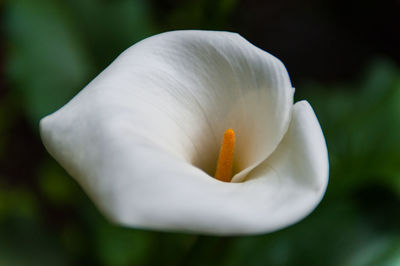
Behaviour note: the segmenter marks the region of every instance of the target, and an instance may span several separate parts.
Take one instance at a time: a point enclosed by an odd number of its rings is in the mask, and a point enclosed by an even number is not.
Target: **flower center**
[[[232,170],[234,150],[235,140],[235,134],[233,130],[231,129],[227,129],[224,134],[218,160],[215,176],[215,178],[221,181],[228,182],[230,182],[232,177]]]

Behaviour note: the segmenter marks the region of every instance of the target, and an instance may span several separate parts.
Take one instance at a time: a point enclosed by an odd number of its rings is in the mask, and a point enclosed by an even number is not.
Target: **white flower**
[[[237,34],[226,32],[200,31],[176,31],[157,35],[144,40],[129,48],[65,106],[42,120],[40,125],[42,139],[48,151],[80,184],[103,213],[114,222],[127,226],[163,230],[194,232],[219,235],[232,235],[271,232],[295,223],[310,213],[320,201],[326,189],[328,178],[328,161],[325,141],[316,117],[310,105],[304,100],[293,105],[293,89],[284,65],[276,58],[254,46]],[[213,178],[223,135],[228,128],[234,129],[236,138],[233,161],[233,182],[222,182]]]

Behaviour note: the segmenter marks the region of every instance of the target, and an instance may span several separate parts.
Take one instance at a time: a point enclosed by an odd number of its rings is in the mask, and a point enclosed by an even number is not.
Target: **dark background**
[[[400,265],[400,82],[399,1],[304,1],[208,0],[190,1],[154,0],[9,0],[1,3],[0,86],[0,265]],[[330,181],[325,198],[310,216],[293,226],[275,233],[248,237],[215,237],[156,232],[117,227],[106,221],[81,189],[47,153],[41,143],[37,128],[40,118],[58,109],[89,82],[121,52],[139,40],[157,33],[176,29],[212,29],[238,32],[252,43],[278,57],[286,65],[296,91],[296,100],[307,99],[315,110],[325,134],[330,158]]]

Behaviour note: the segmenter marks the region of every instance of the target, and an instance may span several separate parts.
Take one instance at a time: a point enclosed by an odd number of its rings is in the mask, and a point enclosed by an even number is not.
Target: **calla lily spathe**
[[[254,46],[237,34],[226,32],[202,31],[175,31],[152,36],[130,47],[68,103],[58,111],[42,119],[40,126],[42,139],[48,151],[79,183],[99,208],[111,220],[124,226],[172,231],[181,231],[220,235],[233,235],[271,232],[295,223],[309,214],[321,200],[328,182],[328,162],[326,145],[320,126],[310,105],[304,100],[293,105],[294,90],[284,65],[276,58]],[[231,127],[236,133],[232,183],[221,182],[213,178],[223,133]]]

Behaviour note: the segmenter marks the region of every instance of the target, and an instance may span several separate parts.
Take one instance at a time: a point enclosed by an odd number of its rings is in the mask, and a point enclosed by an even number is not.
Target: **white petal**
[[[311,107],[307,101],[300,101],[295,104],[293,108],[293,116],[288,130],[284,138],[272,155],[249,174],[248,179],[244,184],[249,185],[253,182],[255,184],[260,183],[258,188],[252,187],[254,194],[265,194],[256,200],[263,202],[258,205],[265,204],[263,208],[259,205],[261,213],[259,226],[264,228],[267,231],[272,231],[285,227],[298,221],[306,216],[318,205],[324,194],[328,183],[329,171],[328,155],[325,140],[321,129],[317,119]]]
[[[224,131],[229,128],[235,129],[237,142],[235,151],[234,174],[241,172],[233,181],[239,181],[245,178],[245,174],[269,156],[279,143],[287,129],[290,119],[290,109],[293,103],[293,90],[285,67],[278,59],[254,46],[237,34],[226,32],[198,31],[175,31],[154,36],[135,45],[124,52],[76,98],[87,112],[98,112],[102,115],[105,109],[111,109],[116,113],[125,113],[130,123],[136,124],[135,133],[150,139],[214,176],[218,154]]]
[[[267,232],[274,231],[291,224],[305,217],[319,202],[327,185],[328,173],[327,151],[322,133],[311,107],[304,101],[294,105],[293,119],[286,135],[281,144],[272,156],[250,174],[249,180],[242,183],[223,183],[211,178],[197,168],[173,156],[156,146],[152,141],[133,137],[134,125],[127,124],[122,120],[113,120],[112,124],[95,117],[84,126],[92,127],[91,122],[99,128],[90,132],[82,128],[82,148],[75,152],[72,162],[60,161],[69,172],[74,175],[99,207],[113,221],[128,226],[165,230],[188,231],[222,235]],[[50,132],[58,123],[51,116],[42,121],[42,132],[46,145],[56,158],[69,155],[62,144],[58,147],[53,147],[71,132],[65,128],[59,137]],[[70,163],[74,164],[83,163],[79,168],[71,167]]]
[[[289,125],[293,92],[286,70],[279,60],[255,47],[236,34],[220,32],[183,31],[166,33],[144,40],[126,51],[61,110],[41,120],[41,134],[46,147],[49,151],[83,187],[98,206],[109,218],[119,223],[129,226],[167,230],[190,231],[218,234],[238,234],[273,231],[302,218],[314,207],[320,199],[326,184],[320,174],[303,168],[298,162],[290,169],[300,171],[300,176],[284,169],[285,159],[303,151],[298,149],[314,143],[325,146],[319,126],[311,109],[296,107],[289,136],[309,140],[297,146],[292,155],[271,156],[270,165],[289,172],[286,177],[259,166],[248,176],[249,180],[243,183],[225,183],[217,181],[207,174],[213,172],[222,135],[227,128],[233,128],[237,136],[237,146],[235,152],[237,170],[251,170],[274,151],[282,139]],[[313,148],[302,160],[313,166],[317,150]],[[300,126],[297,116],[304,117],[311,128]],[[299,182],[306,179],[308,173],[311,182]],[[291,149],[287,144],[278,150]],[[307,134],[320,138],[308,139]],[[306,109],[297,115],[297,109]]]

